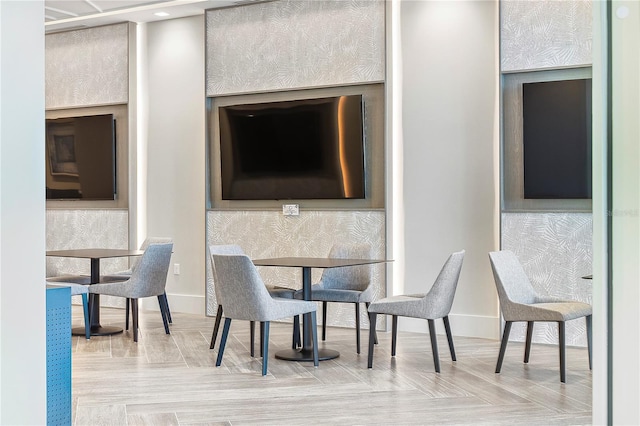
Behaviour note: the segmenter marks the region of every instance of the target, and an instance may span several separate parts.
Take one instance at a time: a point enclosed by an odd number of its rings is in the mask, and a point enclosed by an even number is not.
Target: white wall
[[[394,291],[402,293],[420,293],[429,289],[449,254],[460,249],[467,251],[451,316],[453,334],[497,338],[499,331],[497,298],[487,253],[498,248],[498,210],[497,203],[498,85],[497,2],[458,1],[454,2],[401,2],[402,93],[404,161],[404,218],[406,262],[405,283],[394,283]],[[399,323],[399,328],[426,332],[426,323],[406,320]]]
[[[0,6],[0,150],[0,417],[0,424],[26,424],[40,425],[46,423],[46,362],[45,243],[44,150],[44,19],[43,1],[15,2],[1,1]]]
[[[168,236],[174,238],[174,251],[171,263],[180,263],[180,275],[175,275],[171,266],[167,282],[167,292],[171,310],[204,314],[205,264],[205,158],[204,25],[204,15],[189,18],[170,20],[147,24],[146,33],[146,46],[147,84],[148,95],[144,102],[147,106],[146,140],[147,148],[146,180],[147,184],[146,228],[148,236]],[[143,307],[157,309],[157,301],[149,299]]]

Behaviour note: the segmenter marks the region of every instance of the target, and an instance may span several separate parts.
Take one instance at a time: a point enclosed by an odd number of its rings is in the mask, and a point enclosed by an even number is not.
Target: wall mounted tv
[[[222,200],[335,199],[365,199],[365,157],[363,119],[363,95],[350,95],[322,98],[223,106],[219,108]]]
[[[115,123],[113,114],[72,117],[46,120],[46,198],[50,200],[115,200],[116,188],[116,161],[115,152],[116,148]]]
[[[592,134],[591,79],[567,80],[530,83],[523,83],[523,117],[524,199],[590,199],[592,195],[592,171],[591,148]]]

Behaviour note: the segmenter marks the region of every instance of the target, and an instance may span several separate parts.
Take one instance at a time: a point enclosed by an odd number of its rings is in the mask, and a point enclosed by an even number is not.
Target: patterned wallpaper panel
[[[46,250],[60,250],[86,248],[117,248],[124,249],[128,248],[128,210],[105,209],[67,210],[47,209],[46,214]],[[90,274],[90,260],[52,257],[46,257],[46,271],[47,277],[72,274]],[[102,275],[128,269],[128,259],[124,258],[102,259],[100,266]],[[101,306],[119,306],[124,307],[124,302],[120,298],[105,296],[101,298]]]
[[[321,86],[383,81],[385,76],[385,1],[310,1],[280,0],[237,7],[206,11],[206,96]]]
[[[593,302],[591,281],[580,277],[592,274],[592,215],[588,213],[502,213],[502,245],[503,249],[512,251],[516,254],[535,289],[541,294],[589,303]],[[586,326],[583,318],[566,323],[566,341],[568,345],[586,346]],[[534,329],[534,342],[558,344],[557,324],[538,323]],[[512,340],[524,341],[526,330],[526,323],[515,323],[510,333]]]
[[[378,258],[385,258],[385,213],[381,211],[301,211],[299,216],[283,216],[281,211],[208,211],[207,216],[207,245],[216,244],[239,244],[247,255],[254,259],[284,256],[327,256],[334,242],[367,242],[372,245],[373,257]],[[301,288],[302,274],[298,268],[259,267],[264,282],[294,288]],[[330,303],[328,308],[327,321],[331,325],[354,327],[355,323],[354,304]],[[372,265],[372,276],[375,298],[385,297],[385,265]],[[206,297],[207,315],[215,315],[217,307],[211,274],[210,259],[207,258],[207,283]],[[364,307],[361,307],[361,327],[366,328],[368,323]],[[320,270],[312,270],[312,282],[317,282],[321,274]]]
[[[45,105],[46,109],[120,103],[128,103],[128,23],[50,34],[45,37]]]
[[[591,65],[592,61],[592,0],[501,0],[500,4],[501,10],[501,68],[503,72],[549,68]]]

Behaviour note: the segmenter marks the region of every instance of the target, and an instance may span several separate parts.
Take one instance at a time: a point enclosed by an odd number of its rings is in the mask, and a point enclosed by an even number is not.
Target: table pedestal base
[[[310,349],[303,349],[297,350],[291,349],[279,350],[275,355],[275,358],[284,360],[293,361],[313,361],[313,351]],[[333,359],[339,357],[339,352],[334,350],[328,349],[318,349],[318,357],[319,361],[323,361]]]
[[[122,333],[123,329],[121,327],[107,326],[91,326],[91,336],[105,336],[117,334]],[[72,335],[85,336],[85,327],[73,327],[72,330]]]

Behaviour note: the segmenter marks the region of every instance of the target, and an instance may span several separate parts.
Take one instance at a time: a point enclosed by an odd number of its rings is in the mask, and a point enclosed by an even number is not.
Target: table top
[[[46,256],[63,257],[86,258],[94,259],[120,257],[135,256],[140,256],[145,252],[141,250],[117,249],[88,248],[86,249],[58,250],[46,252]]]
[[[259,266],[305,267],[312,268],[328,268],[363,265],[390,262],[393,260],[379,259],[352,259],[317,257],[281,257],[279,258],[257,259],[253,261],[254,265]]]

